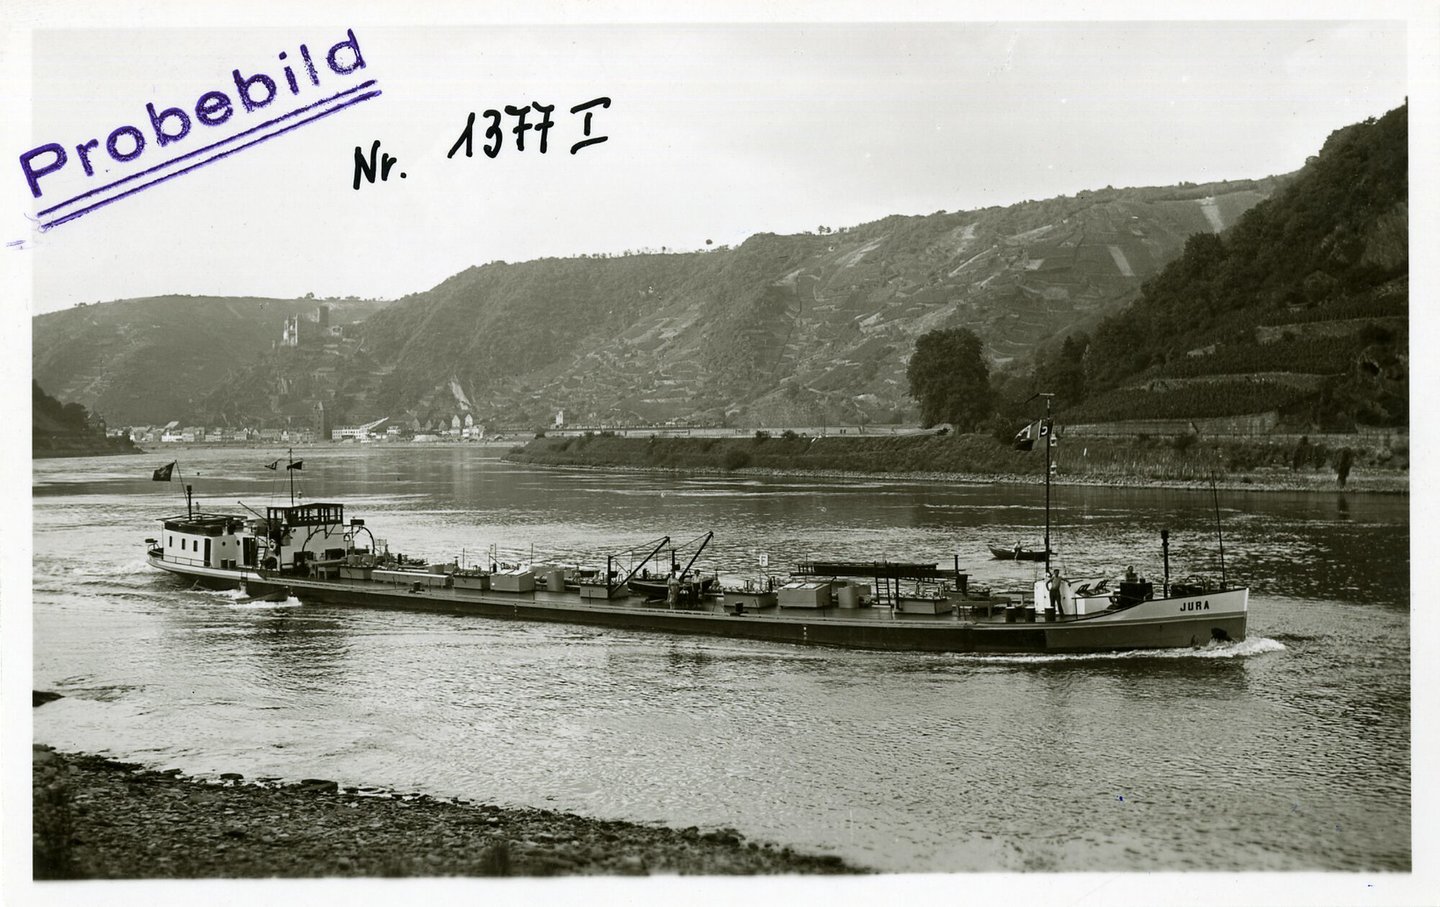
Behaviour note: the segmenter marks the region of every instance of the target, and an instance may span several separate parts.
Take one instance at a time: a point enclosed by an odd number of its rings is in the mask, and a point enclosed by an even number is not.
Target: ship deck
[[[955,610],[947,614],[908,613],[887,604],[847,608],[837,607],[791,607],[775,605],[758,608],[747,605],[741,614],[721,596],[712,595],[673,604],[632,594],[605,598],[586,599],[571,588],[559,593],[539,588],[529,593],[444,587],[415,587],[369,579],[320,579],[262,572],[260,583],[267,588],[287,587],[296,590],[392,598],[400,595],[408,599],[460,605],[519,606],[580,614],[590,612],[736,618],[761,621],[821,620],[869,625],[878,622],[948,626],[991,622],[1004,623],[1005,606],[1010,600],[1019,603],[1022,593],[991,598],[963,597],[949,599]]]
[[[582,624],[631,629],[880,650],[950,652],[1100,651],[1141,648],[1168,648],[1202,645],[1213,639],[1244,639],[1246,613],[1181,614],[1127,620],[1127,612],[1108,611],[1087,615],[1026,620],[1013,610],[1007,619],[1005,603],[997,598],[955,600],[956,610],[947,614],[910,614],[891,607],[825,608],[768,607],[735,613],[721,598],[673,605],[630,597],[608,600],[582,598],[578,593],[541,590],[522,593],[442,587],[424,588],[358,579],[318,579],[269,576],[249,583],[252,592],[287,589],[303,601],[447,611],[487,617]]]
[[[201,570],[151,559],[154,566],[213,585],[235,587],[243,583],[252,597],[287,592],[303,602],[449,612],[491,618],[570,623],[639,630],[879,650],[949,652],[1065,652],[1196,646],[1214,639],[1244,639],[1246,627],[1245,591],[1218,594],[1214,613],[1197,612],[1178,600],[1151,601],[1122,611],[1026,620],[1018,608],[1007,613],[1003,597],[950,596],[956,608],[947,614],[909,613],[890,607],[748,607],[738,613],[722,599],[708,598],[674,605],[633,596],[611,599],[582,597],[578,592],[543,590],[519,592],[454,588],[440,574],[430,577],[434,584],[355,578],[313,578],[272,572]]]

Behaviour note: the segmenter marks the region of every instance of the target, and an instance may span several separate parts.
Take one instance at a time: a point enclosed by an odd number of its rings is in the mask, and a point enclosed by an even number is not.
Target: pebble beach
[[[832,855],[811,855],[746,839],[733,829],[666,828],[537,809],[520,809],[365,788],[343,788],[325,778],[285,782],[226,775],[217,780],[192,779],[172,770],[160,772],[94,755],[60,753],[43,744],[33,744],[33,862],[35,879],[155,879],[409,877],[697,876],[854,874],[865,872]]]

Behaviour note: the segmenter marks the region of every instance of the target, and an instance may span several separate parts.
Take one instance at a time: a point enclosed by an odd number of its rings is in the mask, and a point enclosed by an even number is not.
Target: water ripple
[[[1249,639],[1199,648],[1090,655],[977,655],[858,652],[415,612],[242,601],[239,594],[196,590],[145,567],[142,542],[173,504],[113,461],[36,462],[33,683],[66,695],[33,713],[37,740],[196,773],[313,777],[682,826],[734,826],[747,835],[895,871],[1409,870],[1410,866],[1409,524],[1406,502],[1254,496],[1223,495],[1227,573],[1253,583]],[[978,581],[1019,586],[1033,580],[1035,567],[990,559],[986,540],[1037,537],[1035,489],[897,482],[857,485],[729,477],[688,478],[526,470],[455,448],[306,456],[306,499],[340,498],[398,550],[447,559],[497,543],[578,564],[668,532],[682,539],[716,528],[707,563],[738,576],[756,576],[761,551],[779,568],[812,555],[952,563],[956,556]],[[1208,492],[1069,489],[1055,540],[1067,567],[1159,573],[1158,526],[1170,527],[1174,573],[1219,572]],[[227,478],[222,490],[257,504],[268,487],[246,451],[190,451],[195,471]]]

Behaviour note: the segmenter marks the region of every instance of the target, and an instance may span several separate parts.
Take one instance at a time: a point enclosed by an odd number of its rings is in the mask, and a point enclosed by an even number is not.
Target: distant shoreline
[[[837,441],[803,437],[759,437],[752,439],[627,439],[598,436],[574,439],[537,439],[507,454],[505,460],[532,466],[742,477],[762,476],[1037,486],[1043,484],[1046,458],[1037,452],[1021,453],[984,436],[932,437]],[[1408,448],[1355,449],[1303,443],[1285,444],[1263,439],[1243,442],[1196,442],[1178,447],[1173,441],[1087,440],[1060,446],[1066,454],[1053,475],[1053,485],[1149,489],[1160,488],[1241,491],[1409,495]],[[1346,483],[1340,484],[1338,462],[1345,459]]]
[[[721,468],[675,467],[538,463],[506,457],[505,461],[545,469],[582,469],[609,472],[661,473],[739,477],[830,478],[867,481],[930,482],[964,485],[1004,485],[1037,486],[1042,484],[1040,477],[1004,473],[926,472],[879,472],[748,467],[732,471]],[[1333,477],[1303,475],[1290,478],[1254,472],[1241,475],[1229,474],[1215,482],[1215,488],[1224,491],[1285,492],[1398,495],[1409,496],[1408,477],[1352,475],[1345,488],[1338,487]],[[1212,486],[1208,480],[1169,479],[1134,476],[1070,476],[1054,478],[1051,485],[1059,487],[1108,487],[1134,489],[1208,490]]]
[[[271,451],[281,449],[306,450],[339,450],[441,448],[481,447],[490,448],[510,448],[522,446],[528,438],[493,440],[486,439],[419,441],[408,440],[396,441],[380,441],[364,444],[353,442],[321,441],[289,442],[283,441],[213,442],[167,442],[138,450],[142,453],[163,455],[166,451],[177,450],[258,450]]]
[[[49,444],[62,443],[57,447],[37,447],[32,442],[32,459],[54,459],[99,456],[119,456],[140,454],[145,452],[127,440],[111,439],[101,442],[96,439],[83,440],[72,446],[64,446],[65,439],[49,439]]]
[[[284,446],[300,452],[328,451],[447,448],[477,448],[509,451],[501,460],[531,467],[681,475],[817,478],[869,481],[931,482],[970,485],[993,484],[1034,486],[1041,483],[1041,475],[996,471],[937,470],[889,471],[795,467],[751,466],[728,469],[720,466],[544,461],[525,456],[528,439],[502,440],[390,441],[367,445],[312,442],[292,445],[257,442],[237,443],[174,443],[137,452],[163,456],[168,452],[203,450],[243,450],[272,451]],[[1395,495],[1408,496],[1410,486],[1408,470],[1360,468],[1351,473],[1345,486],[1339,486],[1333,473],[1327,470],[1296,470],[1270,467],[1221,473],[1215,475],[1214,488],[1225,491]],[[1052,481],[1057,486],[1208,490],[1212,479],[1126,474],[1061,474]],[[35,458],[73,457],[104,454],[52,453]]]

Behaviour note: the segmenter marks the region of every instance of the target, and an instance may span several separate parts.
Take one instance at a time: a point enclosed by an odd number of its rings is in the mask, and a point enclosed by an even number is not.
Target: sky
[[[351,6],[330,6],[331,15],[241,17],[273,23],[263,29],[212,17],[181,27],[118,27],[86,16],[84,28],[64,17],[36,23],[29,50],[28,129],[6,127],[6,256],[28,268],[31,313],[106,300],[167,293],[386,298],[427,290],[454,273],[488,262],[645,249],[692,250],[739,242],[757,232],[787,233],[858,224],[885,216],[974,209],[1103,188],[1260,177],[1296,170],[1333,130],[1399,106],[1407,95],[1407,29],[1404,20],[1132,20],[1102,4],[1065,22],[1035,15],[1062,8],[1006,6],[1006,17],[954,21],[954,7],[898,7],[892,21],[849,21],[806,4],[780,21],[687,21],[666,8],[550,6],[546,21],[442,24],[411,15],[399,26]],[[153,166],[278,110],[354,86],[371,79],[379,95],[44,230],[48,205]],[[231,122],[159,146],[145,105],[189,111],[211,90],[226,90],[235,109]],[[482,154],[487,110],[500,110],[506,131],[517,121],[503,108],[554,104],[547,151],[541,155],[532,131],[522,152],[508,130],[494,158]],[[234,72],[267,74],[281,86],[270,111],[241,111]],[[37,178],[42,198],[33,198],[19,156],[51,143],[69,150],[65,166]],[[387,179],[354,187],[356,153],[374,143],[398,160]],[[364,65],[342,75],[328,71],[324,53],[352,32]],[[130,125],[148,141],[130,163],[106,155],[107,136]],[[600,98],[590,126],[607,140],[569,153],[583,134],[583,115],[570,108]],[[446,155],[477,113],[473,158]],[[320,86],[306,81],[298,49],[304,43],[318,63]],[[96,173],[86,175],[75,147],[87,141]],[[299,73],[299,94],[284,90],[286,61]],[[121,136],[116,150],[127,155],[133,137]]]

